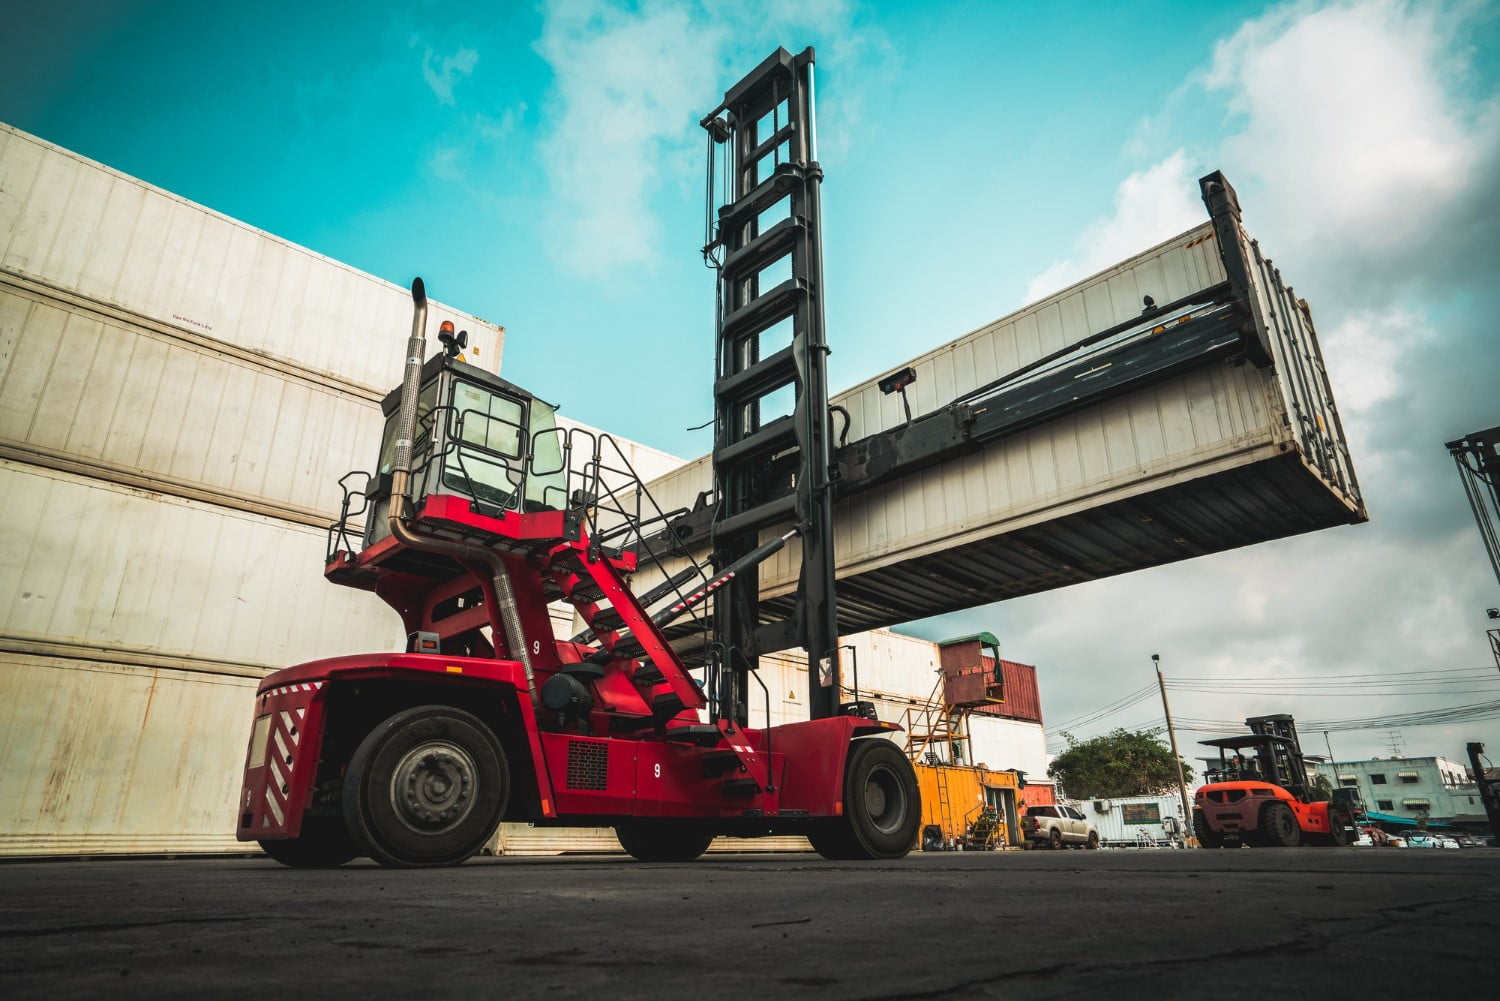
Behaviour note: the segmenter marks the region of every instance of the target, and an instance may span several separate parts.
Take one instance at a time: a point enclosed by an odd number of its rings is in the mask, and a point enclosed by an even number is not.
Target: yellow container
[[[921,843],[924,850],[951,848],[979,848],[986,841],[990,847],[1002,847],[1020,843],[1017,810],[1019,779],[1016,772],[939,764],[919,764],[914,765],[922,801],[922,824]],[[986,838],[984,815],[987,808],[993,811],[994,835]]]

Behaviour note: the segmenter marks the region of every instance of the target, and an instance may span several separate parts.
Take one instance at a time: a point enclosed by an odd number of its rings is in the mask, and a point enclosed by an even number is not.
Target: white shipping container
[[[1308,313],[1242,230],[1235,230],[1253,265],[1254,292],[1272,328],[1273,366],[1261,368],[1234,357],[1204,363],[990,442],[979,449],[849,496],[835,506],[834,533],[842,631],[850,633],[1314,529],[1366,519]],[[914,415],[936,411],[956,398],[1061,348],[1139,316],[1145,295],[1161,303],[1209,294],[1228,280],[1213,223],[1205,224],[913,360],[917,381],[909,391]],[[850,417],[848,441],[903,426],[906,416],[897,395],[880,393],[877,377],[832,398]],[[712,484],[712,462],[705,456],[648,485],[662,508],[689,508]],[[800,569],[801,547],[796,540],[760,568],[761,596],[774,613],[787,613]]]
[[[235,840],[233,822],[257,678],[149,667],[100,659],[29,655],[0,649],[0,831],[0,856],[75,854],[245,851]]]
[[[1142,796],[1117,799],[1084,800],[1077,803],[1077,808],[1098,828],[1102,842],[1107,845],[1145,847],[1168,846],[1175,840],[1179,842],[1191,826],[1183,824],[1181,800],[1177,794],[1156,796]]]
[[[0,123],[0,278],[8,285],[69,302],[83,302],[130,320],[322,377],[327,383],[379,396],[399,381],[403,365],[400,339],[394,351],[382,348],[411,327],[410,291],[286,241]],[[503,328],[434,302],[429,312],[429,337],[434,338],[442,318],[468,330],[480,364],[498,371],[503,345]]]
[[[402,647],[401,619],[376,596],[323,581],[327,525],[340,511],[342,474],[374,465],[379,449],[382,397],[399,383],[411,315],[410,292],[0,124],[0,500],[7,512],[0,534],[0,854],[244,850],[234,839],[235,802],[256,681],[269,671],[319,657]],[[429,343],[446,317],[470,332],[470,362],[498,368],[504,329],[434,302],[429,311]],[[681,460],[621,439],[625,458],[646,476],[661,476]],[[560,634],[571,625],[571,614],[556,616]]]

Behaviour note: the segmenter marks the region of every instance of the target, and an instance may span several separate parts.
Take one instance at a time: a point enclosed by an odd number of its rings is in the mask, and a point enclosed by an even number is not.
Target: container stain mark
[[[804,924],[811,922],[812,918],[810,917],[758,923],[752,923],[749,927],[753,929],[778,926]]]

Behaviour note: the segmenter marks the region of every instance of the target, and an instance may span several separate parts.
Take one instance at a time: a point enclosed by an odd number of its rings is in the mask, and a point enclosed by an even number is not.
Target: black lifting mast
[[[715,711],[745,723],[751,678],[760,654],[802,645],[809,654],[809,717],[822,719],[839,713],[838,641],[832,533],[831,457],[822,284],[820,183],[814,128],[814,50],[810,47],[795,56],[780,48],[725,94],[723,104],[701,121],[709,136],[705,258],[717,271],[714,475],[716,500],[710,541],[720,565],[729,565],[755,550],[769,528],[790,523],[800,529],[801,565],[798,592],[790,615],[780,621],[763,621],[757,572],[737,576],[719,591],[714,610]]]

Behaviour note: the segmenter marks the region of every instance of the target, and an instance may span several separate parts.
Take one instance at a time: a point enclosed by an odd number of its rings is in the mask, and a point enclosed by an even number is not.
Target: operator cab
[[[1300,788],[1306,780],[1299,776],[1293,753],[1295,745],[1291,738],[1274,735],[1244,734],[1201,741],[1203,745],[1217,748],[1220,753],[1219,767],[1207,769],[1203,778],[1209,784],[1237,781],[1254,781],[1265,782],[1292,790]]]
[[[562,433],[555,422],[556,407],[498,376],[462,360],[452,344],[423,364],[418,393],[417,424],[413,438],[411,496],[418,509],[427,496],[440,493],[468,498],[473,512],[498,518],[508,511],[526,513],[564,508],[567,502]],[[364,540],[365,549],[389,536],[388,512],[402,389],[398,386],[381,401],[385,424],[377,467],[366,492],[370,505]]]

